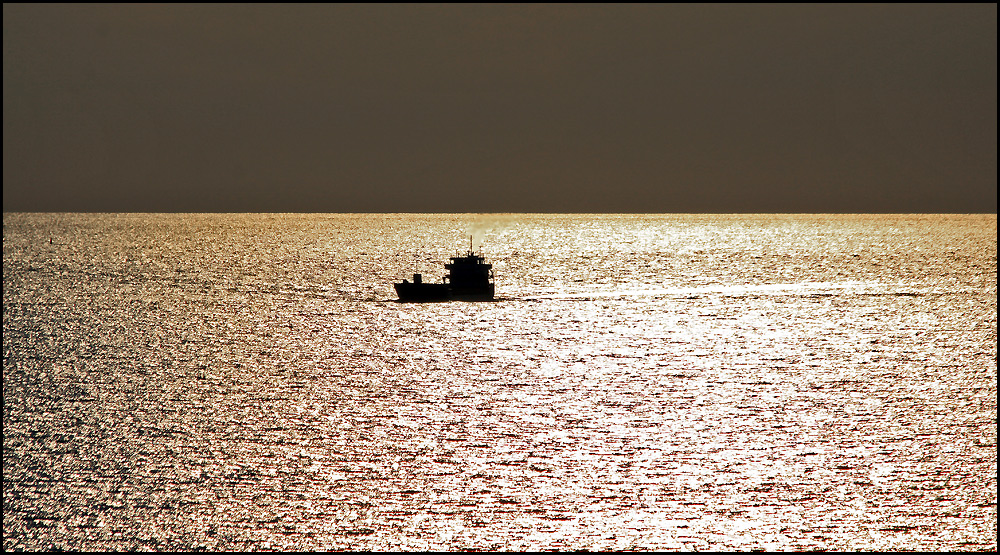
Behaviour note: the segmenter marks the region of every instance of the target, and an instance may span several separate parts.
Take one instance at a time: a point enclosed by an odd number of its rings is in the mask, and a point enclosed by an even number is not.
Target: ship
[[[412,282],[405,279],[393,285],[400,302],[482,301],[495,301],[495,286],[492,265],[486,262],[483,256],[473,251],[470,237],[470,248],[465,256],[450,257],[450,263],[444,265],[448,272],[440,283],[424,282],[420,273],[414,273]]]

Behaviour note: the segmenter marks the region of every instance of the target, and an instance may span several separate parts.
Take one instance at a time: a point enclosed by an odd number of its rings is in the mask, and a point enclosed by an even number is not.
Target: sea
[[[997,215],[833,214],[261,214],[3,213],[3,550],[310,551],[832,550],[995,551],[997,547]],[[449,259],[472,250],[492,262],[498,298],[492,302],[399,303],[392,285],[417,273],[438,282]]]

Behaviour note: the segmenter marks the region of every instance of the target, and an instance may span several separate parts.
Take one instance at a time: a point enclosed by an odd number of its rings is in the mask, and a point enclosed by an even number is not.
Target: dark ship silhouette
[[[423,282],[421,273],[414,273],[412,282],[404,280],[393,285],[401,302],[434,302],[454,300],[465,301],[495,301],[495,288],[492,264],[486,263],[483,257],[473,252],[470,237],[470,248],[466,256],[450,257],[451,262],[444,266],[449,271],[440,284]]]

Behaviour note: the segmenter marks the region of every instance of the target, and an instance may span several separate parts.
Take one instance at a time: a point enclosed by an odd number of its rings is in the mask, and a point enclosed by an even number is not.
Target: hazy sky
[[[898,5],[85,5],[3,4],[3,211],[426,212],[997,212],[997,4]]]

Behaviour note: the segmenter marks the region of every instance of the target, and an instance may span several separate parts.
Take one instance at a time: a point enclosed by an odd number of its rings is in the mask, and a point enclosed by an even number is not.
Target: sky
[[[769,213],[997,213],[997,4],[701,5],[647,4],[357,5],[3,4],[3,210],[14,211],[160,212]]]

